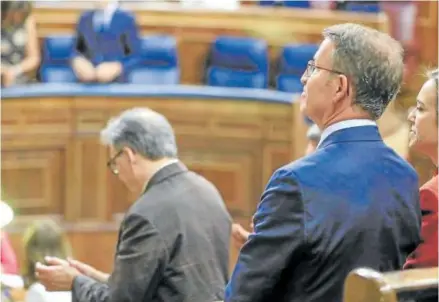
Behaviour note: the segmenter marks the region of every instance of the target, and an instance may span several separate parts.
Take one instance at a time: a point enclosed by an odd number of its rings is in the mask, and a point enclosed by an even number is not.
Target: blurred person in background
[[[44,286],[38,282],[36,275],[36,264],[45,262],[45,257],[56,257],[65,259],[71,255],[71,250],[70,245],[62,229],[52,220],[45,220],[35,222],[25,231],[23,239],[24,245],[24,253],[23,276],[24,285],[27,290],[24,302],[71,302],[71,293],[66,291],[62,292],[48,292]]]
[[[188,301],[201,302],[222,300],[224,296],[224,289],[228,279],[229,251],[231,228],[231,219],[223,200],[216,187],[204,178],[188,169],[178,158],[175,134],[168,120],[162,115],[147,108],[134,108],[123,112],[118,116],[110,120],[101,133],[101,142],[109,148],[110,157],[108,167],[138,198],[127,211],[121,224],[112,273],[106,274],[78,261],[71,261],[66,264],[64,260],[57,259],[46,261],[50,266],[38,264],[37,271],[40,280],[52,290],[72,290],[73,301],[84,302],[113,301]]]
[[[119,9],[119,5],[118,1],[108,0],[95,1],[96,9],[84,12],[79,19],[76,30],[76,44],[72,61],[72,68],[78,79],[82,82],[96,82],[107,83],[115,81],[121,82],[125,81],[125,76],[133,66],[137,65],[140,61],[140,51],[141,47],[135,17],[130,13]]]
[[[31,82],[33,78],[32,73],[36,71],[39,66],[41,59],[35,20],[32,14],[32,9],[30,1],[1,1],[1,79],[2,87],[9,87],[13,85],[25,84]]]
[[[13,249],[7,233],[2,229],[13,220],[13,212],[11,208],[6,202],[0,201],[0,263],[0,274],[10,274],[14,275],[18,273],[18,267],[17,258],[14,250]]]
[[[238,223],[234,223],[232,226],[232,237],[234,241],[235,246],[240,249],[247,240],[251,232],[253,232],[253,221],[250,225],[250,232],[248,231]],[[308,141],[305,150],[305,155],[309,155],[315,151],[320,140],[321,134],[320,130],[316,124],[312,124],[308,129],[307,134],[307,139]]]
[[[420,192],[420,201],[422,213],[422,225],[421,230],[422,242],[412,254],[408,258],[404,268],[438,267],[438,177],[437,173],[438,161],[438,97],[439,85],[438,81],[439,75],[439,70],[434,70],[430,75],[418,94],[416,107],[410,111],[408,119],[411,124],[409,146],[415,151],[429,158],[433,163],[436,168],[436,175],[421,187]]]

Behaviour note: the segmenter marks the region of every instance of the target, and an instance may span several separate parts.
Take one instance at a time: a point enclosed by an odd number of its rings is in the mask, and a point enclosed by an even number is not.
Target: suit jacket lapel
[[[382,138],[377,127],[375,126],[360,126],[356,127],[352,127],[339,130],[331,134],[319,145],[318,149],[324,148],[335,143],[345,142],[364,141],[382,141]]]

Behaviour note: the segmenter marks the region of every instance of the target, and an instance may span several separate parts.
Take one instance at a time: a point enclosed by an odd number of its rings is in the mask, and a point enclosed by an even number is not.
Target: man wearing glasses
[[[350,270],[365,266],[380,271],[389,271],[401,269],[408,254],[412,252],[420,242],[420,216],[417,175],[413,168],[383,143],[375,122],[400,90],[403,72],[403,52],[399,43],[386,34],[355,24],[341,24],[324,29],[324,40],[302,77],[304,88],[300,100],[301,113],[308,117],[323,131],[316,152],[278,169],[270,179],[253,219],[254,231],[242,248],[231,279],[226,288],[225,302],[293,301],[338,302],[343,300],[343,283]]]
[[[37,275],[48,290],[72,290],[72,300],[80,302],[117,301],[213,301],[223,299],[225,286],[228,278],[229,244],[231,229],[231,220],[221,196],[215,187],[205,179],[189,170],[177,158],[177,148],[173,129],[165,117],[154,111],[143,108],[136,108],[124,112],[119,116],[109,121],[106,128],[101,132],[101,142],[109,147],[110,155],[108,166],[111,170],[131,191],[139,196],[126,214],[120,228],[113,271],[109,276],[79,261],[47,258],[49,266],[37,264]]]

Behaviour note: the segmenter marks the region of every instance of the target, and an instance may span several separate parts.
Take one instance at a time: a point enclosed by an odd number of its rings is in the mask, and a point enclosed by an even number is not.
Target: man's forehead
[[[314,60],[317,62],[325,62],[325,63],[333,61],[332,60],[332,55],[334,47],[333,43],[329,39],[325,39],[320,45],[319,49],[317,51],[314,56]]]

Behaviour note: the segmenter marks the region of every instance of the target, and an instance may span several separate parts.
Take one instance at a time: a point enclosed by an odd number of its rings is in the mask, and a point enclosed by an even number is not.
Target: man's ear
[[[334,100],[335,104],[336,103],[344,99],[350,95],[351,94],[350,87],[348,79],[345,75],[338,75],[337,77],[337,81],[335,81],[336,85],[337,85]]]
[[[124,147],[123,150],[124,154],[125,152],[130,163],[132,163],[136,162],[137,159],[136,152],[132,149],[128,147]]]

